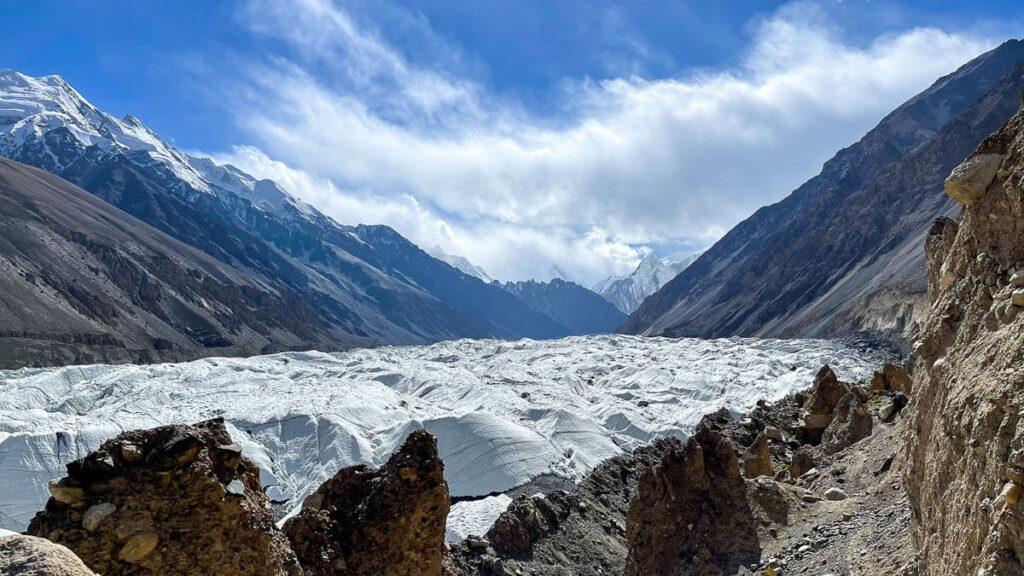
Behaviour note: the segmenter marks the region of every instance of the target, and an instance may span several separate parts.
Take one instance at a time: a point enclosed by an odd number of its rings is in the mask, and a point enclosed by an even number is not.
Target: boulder
[[[218,447],[232,443],[222,420],[216,419],[191,426],[179,425],[123,433],[82,459],[67,464],[68,476],[50,486],[52,497],[30,523],[28,533],[50,539],[72,550],[89,568],[104,575],[227,574],[262,576],[299,575],[301,570],[284,536],[275,529],[272,508],[260,485],[257,466],[239,456],[239,462],[230,462]],[[229,494],[227,486],[235,481],[247,487],[243,495]]]
[[[1004,159],[1003,154],[978,154],[965,161],[956,167],[945,181],[945,191],[953,199],[961,204],[969,206],[975,203],[984,193],[994,180]]]
[[[410,434],[399,450],[378,470],[361,465],[342,469],[305,500],[299,513],[285,523],[284,529],[307,576],[345,575],[350,576],[441,576],[445,542],[445,525],[450,506],[448,487],[444,479],[444,466],[438,455],[436,441],[427,431],[419,430]]]
[[[827,428],[832,421],[834,412],[840,401],[850,390],[848,386],[839,382],[837,377],[828,365],[819,370],[813,385],[803,406],[803,424],[801,428],[801,432],[804,441],[815,445],[820,442],[822,432]]]
[[[557,531],[562,523],[569,515],[574,503],[567,493],[555,492],[544,496],[531,497],[523,495],[517,497],[499,517],[487,534],[487,539],[500,554],[507,556],[522,556],[528,554],[534,544],[542,538]]]
[[[96,576],[75,554],[67,548],[43,538],[17,534],[7,535],[0,534],[0,574],[16,576]]]
[[[791,460],[789,468],[789,475],[792,480],[796,480],[811,470],[815,468],[816,464],[813,449],[807,446],[803,446],[795,452]]]
[[[897,392],[910,396],[912,388],[912,379],[905,368],[891,363],[885,363],[881,371],[875,373],[870,383],[870,389],[876,391],[893,393]]]
[[[835,413],[835,417],[823,434],[822,441],[822,447],[826,454],[834,454],[870,435],[872,431],[872,418],[856,389],[844,396],[837,407]]]
[[[666,453],[659,464],[643,476],[629,510],[626,525],[626,537],[629,548],[624,576],[679,576],[733,573],[760,560],[760,548],[755,521],[738,461],[730,441],[709,427],[701,426],[684,446],[677,446]]]
[[[763,433],[757,436],[753,443],[748,449],[743,463],[744,467],[743,471],[746,478],[755,478],[759,476],[773,476],[774,473],[772,465],[770,449],[771,445],[766,435]]]

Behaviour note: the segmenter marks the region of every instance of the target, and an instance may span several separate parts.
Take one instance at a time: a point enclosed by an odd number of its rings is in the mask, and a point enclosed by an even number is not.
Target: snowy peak
[[[483,268],[476,265],[466,258],[448,253],[437,244],[433,248],[427,251],[431,256],[446,263],[459,270],[467,274],[478,278],[487,283],[494,281]]]
[[[679,253],[660,258],[649,255],[643,258],[634,271],[627,275],[613,275],[595,285],[593,290],[615,305],[619,310],[627,314],[638,308],[645,298],[655,292],[671,280],[696,260],[703,252],[696,253]]]
[[[177,177],[199,192],[210,192],[210,187],[191,165],[185,155],[169,145],[132,114],[120,119],[101,111],[90,103],[60,76],[31,77],[12,70],[5,70],[0,73],[0,155],[16,157],[19,149],[37,144],[41,153],[52,156],[57,169],[64,168],[62,159],[49,148],[44,135],[51,131],[64,127],[83,148],[94,146],[106,152],[141,152],[167,168]]]

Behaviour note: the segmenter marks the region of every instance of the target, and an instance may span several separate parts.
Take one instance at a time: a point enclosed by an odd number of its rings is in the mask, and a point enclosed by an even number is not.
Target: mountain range
[[[160,284],[164,277],[151,266],[156,254],[141,258],[130,245],[109,238],[158,237],[144,223],[176,241],[173,255],[184,274],[218,274],[228,291],[259,290],[252,298],[221,302],[233,316],[244,315],[244,307],[261,321],[251,323],[207,322],[201,330],[186,322],[172,335],[163,327],[141,319],[131,331],[122,317],[142,318],[156,309],[125,311],[111,318],[81,311],[66,294],[62,306],[73,318],[64,323],[12,324],[4,332],[5,350],[22,350],[29,356],[11,361],[27,363],[64,362],[67,356],[48,357],[59,344],[75,341],[105,342],[84,352],[84,359],[94,361],[133,358],[170,359],[213,354],[245,354],[303,348],[342,349],[357,345],[420,343],[460,337],[549,338],[568,335],[567,329],[506,291],[434,258],[387,226],[342,225],[287,193],[272,181],[257,179],[234,167],[181,153],[131,115],[118,119],[96,108],[59,76],[31,77],[10,70],[0,72],[0,156],[45,170],[89,192],[134,219],[110,211],[99,218],[117,229],[98,240],[89,225],[64,220],[65,230],[42,230],[63,207],[51,204],[73,198],[75,203],[86,202],[74,191],[9,162],[3,166],[11,196],[5,218],[16,227],[27,212],[12,209],[16,199],[28,205],[37,239],[72,234],[79,245],[95,242],[113,250],[113,257],[134,261],[140,281]],[[0,255],[0,263],[13,270],[62,270],[59,282],[87,287],[74,252],[22,252],[12,249]],[[23,283],[14,297],[30,309],[48,309],[55,297]],[[282,324],[262,320],[277,313],[262,304],[278,306]],[[120,304],[146,298],[127,290]],[[9,232],[2,234],[8,247],[17,240]],[[183,296],[193,309],[200,300]],[[196,250],[181,252],[178,242]],[[90,293],[96,296],[102,291],[94,285]]]
[[[501,284],[503,288],[517,297],[535,310],[553,319],[575,335],[600,334],[613,332],[625,319],[626,315],[600,295],[575,283],[557,277],[547,282],[528,281],[508,282]]]
[[[1011,40],[966,64],[894,110],[858,142],[838,152],[817,175],[780,202],[760,209],[725,235],[692,264],[645,301],[618,330],[623,333],[671,336],[741,336],[814,337],[869,333],[908,348],[926,311],[924,240],[934,217],[956,215],[958,208],[943,192],[943,180],[964,156],[1015,112],[1024,83],[1024,41]]]

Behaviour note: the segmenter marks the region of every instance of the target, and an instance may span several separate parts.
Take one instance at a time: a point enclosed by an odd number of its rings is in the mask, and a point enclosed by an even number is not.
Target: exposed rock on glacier
[[[181,425],[126,432],[106,442],[96,451],[67,465],[68,477],[50,483],[52,497],[30,523],[28,532],[68,547],[90,568],[104,575],[227,574],[262,576],[298,575],[302,573],[284,535],[275,530],[272,509],[260,486],[256,465],[241,456],[239,447],[232,442],[221,420],[212,420],[193,426]]]
[[[423,430],[409,435],[402,447],[377,471],[359,465],[341,470],[306,499],[300,512],[286,522],[284,528],[306,576],[441,576],[446,520],[449,509],[449,496],[434,438]]]
[[[822,340],[674,340],[616,336],[571,338],[557,341],[451,341],[430,346],[366,349],[333,354],[311,352],[145,366],[85,366],[0,372],[0,479],[8,489],[0,490],[0,526],[21,530],[49,497],[48,481],[62,477],[65,463],[82,457],[124,430],[223,417],[229,434],[259,470],[260,482],[283,515],[340,469],[357,464],[381,466],[413,430],[423,427],[436,436],[452,496],[480,496],[511,489],[546,473],[576,481],[601,462],[659,436],[686,436],[704,414],[725,407],[736,412],[750,410],[759,399],[776,400],[809,385],[817,368],[828,363],[846,380],[867,379],[885,356]]]

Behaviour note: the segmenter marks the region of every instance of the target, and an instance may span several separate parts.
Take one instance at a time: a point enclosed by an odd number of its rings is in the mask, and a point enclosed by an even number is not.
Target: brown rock
[[[822,446],[826,454],[834,454],[870,435],[872,431],[872,416],[867,410],[862,399],[856,391],[852,391],[841,399],[836,409],[833,421],[823,433]]]
[[[356,466],[341,470],[305,501],[299,514],[287,521],[284,529],[306,574],[312,576],[342,575],[359,576],[441,576],[444,547],[445,524],[450,505],[449,494],[435,440],[429,433],[421,430],[412,433],[384,466],[377,470]]]
[[[789,472],[791,480],[796,480],[809,471],[815,468],[816,462],[812,448],[807,446],[803,446],[795,452],[790,463]]]
[[[834,412],[841,398],[849,392],[849,387],[839,382],[836,376],[829,366],[824,366],[819,371],[803,407],[804,412],[801,433],[804,441],[813,444],[819,443],[823,432],[832,421]]]
[[[626,527],[629,553],[625,576],[677,576],[731,574],[761,559],[755,521],[737,459],[730,442],[718,433],[701,426],[682,448],[677,447],[667,452],[658,465],[641,479],[637,494],[630,506]]]
[[[10,536],[0,536],[0,574],[14,576],[96,576],[76,555],[65,547],[42,538],[23,535],[12,535]]]
[[[763,433],[758,435],[752,445],[748,448],[743,465],[744,476],[747,478],[755,478],[759,476],[773,476],[774,472],[772,466],[770,449],[771,445],[766,435]]]
[[[31,522],[28,533],[44,536],[71,549],[89,568],[106,576],[180,574],[277,576],[301,574],[300,568],[284,536],[274,528],[272,509],[259,483],[257,466],[242,458],[234,469],[224,465],[212,457],[220,446],[232,443],[221,419],[190,426],[180,425],[128,432],[104,443],[97,451],[68,465],[69,476],[59,483],[80,489],[81,501],[67,502],[66,493],[59,491]],[[243,496],[227,497],[227,486],[235,481],[247,487]]]
[[[905,368],[887,362],[881,371],[875,373],[871,379],[870,388],[877,391],[894,393],[897,392],[910,396],[912,388],[912,380],[907,372]]]

